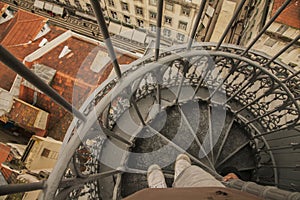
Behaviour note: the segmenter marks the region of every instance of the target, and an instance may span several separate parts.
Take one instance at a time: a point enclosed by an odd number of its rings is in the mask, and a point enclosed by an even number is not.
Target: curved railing
[[[165,88],[175,87],[177,92],[188,86],[192,87],[196,93],[201,87],[212,91],[205,97],[200,97],[193,95],[188,99],[180,99],[177,103],[179,104],[185,101],[202,99],[200,100],[211,101],[216,104],[224,105],[233,112],[236,118],[252,136],[251,141],[258,157],[262,156],[266,156],[270,157],[271,162],[265,163],[266,167],[273,168],[274,172],[273,180],[269,180],[269,184],[278,185],[279,178],[276,162],[274,158],[272,150],[265,137],[265,135],[273,134],[278,131],[295,127],[299,124],[299,114],[300,108],[296,98],[294,98],[297,91],[292,91],[293,87],[289,87],[288,82],[295,82],[299,81],[299,77],[298,73],[293,72],[283,81],[278,78],[256,61],[227,52],[217,51],[192,50],[183,52],[179,55],[171,54],[161,58],[159,62],[133,66],[127,72],[123,73],[122,79],[117,82],[116,79],[108,80],[102,85],[91,95],[94,98],[89,99],[84,105],[81,110],[87,115],[87,121],[92,122],[96,112],[98,117],[98,122],[102,129],[107,129],[112,131],[120,116],[132,106],[132,98],[136,102],[151,94],[156,94],[158,85],[162,91]],[[76,155],[79,150],[87,146],[87,144],[82,145],[81,143],[86,136],[83,130],[86,129],[86,124],[80,124],[77,120],[77,125],[73,124],[68,131],[69,138],[64,139],[69,142],[65,144],[66,149],[64,155],[64,165],[60,162],[61,166],[57,165],[57,169],[64,169],[73,155],[72,151]],[[98,159],[91,159],[82,165],[91,165],[95,167],[88,175],[97,174]],[[213,95],[217,94],[216,90],[222,91],[221,87],[226,94],[227,100],[219,103]],[[151,122],[151,119],[146,120],[140,117],[140,123],[146,126]],[[93,142],[97,146],[87,148],[102,151],[98,142]],[[57,178],[63,176],[54,171],[53,173],[57,184],[60,182]],[[105,139],[105,133],[97,138],[101,144]],[[120,171],[128,171],[123,165],[114,173],[120,173]],[[257,162],[257,168],[265,167],[258,160]],[[188,70],[183,70],[187,66],[184,60],[189,60]],[[76,171],[75,177],[81,177],[81,172]],[[223,79],[218,80],[222,73],[222,77],[228,77],[226,81]],[[208,62],[214,60],[214,64],[210,67]],[[140,114],[139,106],[133,108]],[[238,68],[231,64],[239,62]],[[281,65],[281,69],[288,70],[285,66]],[[132,138],[125,143],[131,144]],[[175,104],[178,99],[178,95],[173,102]],[[156,99],[157,103],[163,99]],[[201,166],[208,169],[208,166]],[[93,183],[97,186],[97,181]],[[206,73],[205,77],[201,76]],[[76,151],[76,146],[79,146]],[[289,148],[295,148],[291,146]]]

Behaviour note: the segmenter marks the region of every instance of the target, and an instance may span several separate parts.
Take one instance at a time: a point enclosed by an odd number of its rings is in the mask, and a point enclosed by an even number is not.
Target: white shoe
[[[158,165],[154,164],[155,165],[152,165],[148,168],[147,177],[148,184],[149,188],[167,188],[166,181],[165,183],[165,178],[161,169]]]
[[[187,168],[191,166],[191,161],[189,157],[187,155],[183,154],[179,154],[176,159],[175,165],[175,169],[174,182],[180,174]]]

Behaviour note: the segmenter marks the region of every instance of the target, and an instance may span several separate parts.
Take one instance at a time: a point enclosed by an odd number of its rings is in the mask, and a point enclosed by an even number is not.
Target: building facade
[[[138,40],[138,42],[147,44],[151,39],[155,38],[156,32],[157,8],[158,0],[102,0],[101,5],[109,27],[109,31],[115,35],[125,36],[126,39],[135,40],[135,35],[128,38],[128,34],[124,33],[128,28],[138,30],[145,33],[148,37],[144,40]],[[190,35],[200,7],[201,1],[197,0],[167,0],[163,2],[162,39],[170,44],[187,42]],[[206,3],[203,15],[202,16],[201,23],[198,28],[196,36],[196,41],[218,41],[230,19],[236,10],[241,0],[208,0]],[[45,10],[49,10],[51,3],[53,8],[56,4],[64,7],[65,11],[69,15],[75,16],[96,22],[89,0],[61,0],[57,1],[47,0],[35,0],[35,8]],[[237,20],[225,41],[230,43],[239,44],[245,26],[248,22],[251,12],[258,3],[254,0],[247,0],[244,5],[242,11],[239,15]]]
[[[156,30],[157,8],[158,0],[137,0],[133,1],[123,0],[105,0],[106,13],[111,22],[117,23],[134,28],[144,29],[149,35],[155,35]],[[182,0],[178,0],[174,1],[164,1],[163,7],[162,36],[164,40],[174,43],[182,43],[187,41],[192,31],[201,2],[202,1]],[[198,28],[196,36],[197,41],[218,41],[230,19],[233,15],[241,0],[211,0],[206,3],[203,16],[202,14],[201,23]],[[247,23],[249,7],[254,6],[253,0],[247,0],[242,11],[238,18],[237,23],[232,27],[230,35],[226,38],[227,42],[238,44],[243,30],[244,24]]]
[[[300,5],[300,1],[296,0],[292,0],[287,7],[278,17],[275,21],[255,44],[254,47],[257,50],[263,52],[267,52],[270,56],[274,56],[277,52],[281,50],[297,37],[300,35],[300,11],[299,7]],[[253,40],[265,23],[273,17],[280,6],[282,6],[285,1],[283,0],[275,0],[273,1],[257,1],[255,8],[247,25],[243,34],[244,36],[241,44],[246,45]],[[279,61],[284,63],[288,65],[295,70],[298,71],[300,70],[300,41],[296,42],[286,51],[279,57]]]

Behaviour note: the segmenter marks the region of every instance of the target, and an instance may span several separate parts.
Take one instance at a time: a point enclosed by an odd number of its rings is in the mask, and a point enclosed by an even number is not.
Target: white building
[[[157,8],[158,0],[101,0],[101,6],[109,26],[109,32],[115,35],[125,36],[126,39],[136,39],[133,33],[130,33],[129,29],[137,29],[141,32],[145,33],[149,38],[155,37],[156,33]],[[201,4],[201,0],[164,0],[162,24],[162,39],[170,43],[179,43],[186,42],[191,33],[198,12]],[[208,0],[205,6],[204,13],[196,35],[198,41],[218,41],[228,23],[241,0]],[[89,0],[59,0],[59,5],[65,5],[65,9],[69,14],[79,16],[89,20],[96,21]],[[244,26],[247,22],[248,18],[248,12],[254,5],[255,0],[247,0],[241,13],[238,18],[236,23],[228,35],[226,42],[235,43],[239,43]],[[54,6],[55,2],[48,0],[35,0],[37,5],[44,4],[49,4],[50,1]],[[139,39],[138,42],[143,42],[143,39]],[[148,43],[147,38],[144,42]]]
[[[62,142],[53,139],[49,137],[45,138],[34,135],[30,140],[27,146],[21,159],[21,160],[25,165],[28,170],[37,170],[48,169],[52,169],[56,163],[62,143]]]
[[[136,0],[132,1],[126,0],[104,0],[106,8],[105,10],[111,22],[134,28],[144,29],[149,35],[153,34],[154,37],[156,30],[157,8],[158,0]],[[201,2],[200,0],[174,0],[172,1],[164,1],[163,9],[162,28],[162,33],[163,39],[172,42],[186,42],[192,31]],[[215,0],[206,2],[208,3],[205,5],[204,14],[196,36],[198,41],[218,41],[237,7],[240,0],[224,0],[218,1]],[[226,40],[235,43],[239,41],[236,37],[241,35],[243,25],[246,21],[246,16],[247,10],[244,9],[239,16],[241,22],[232,30],[229,38]],[[245,3],[244,7],[250,6],[251,0],[250,0]],[[111,31],[116,34],[119,33],[114,30]]]

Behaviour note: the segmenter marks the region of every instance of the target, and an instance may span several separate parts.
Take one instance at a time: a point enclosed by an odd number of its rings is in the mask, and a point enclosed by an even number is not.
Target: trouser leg
[[[210,174],[199,167],[194,165],[192,165],[183,171],[176,179],[173,184],[173,187],[219,187],[225,187],[221,182],[217,180]]]

